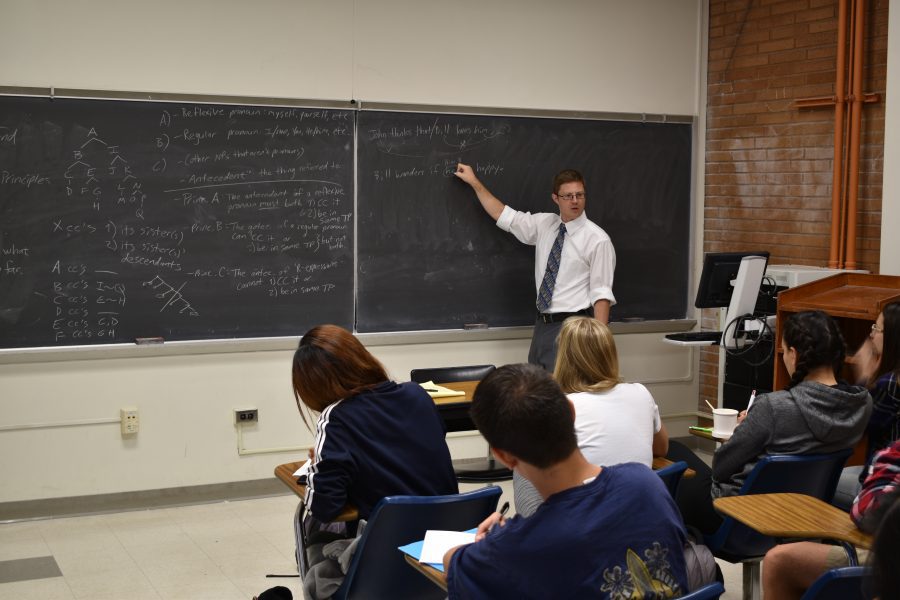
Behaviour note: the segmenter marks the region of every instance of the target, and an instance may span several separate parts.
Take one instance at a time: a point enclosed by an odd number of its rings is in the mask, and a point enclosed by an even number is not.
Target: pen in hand
[[[477,542],[484,538],[491,529],[498,523],[503,526],[505,514],[507,513],[510,507],[509,502],[505,502],[499,512],[496,512],[491,515],[480,524],[477,529],[475,540]]]

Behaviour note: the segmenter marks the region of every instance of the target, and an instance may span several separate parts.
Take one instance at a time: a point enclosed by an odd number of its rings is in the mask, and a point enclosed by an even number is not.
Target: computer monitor
[[[695,302],[695,308],[715,308],[728,307],[731,302],[739,269],[743,258],[750,256],[762,257],[766,260],[763,264],[763,273],[769,256],[769,252],[763,251],[751,252],[706,253],[702,272]]]
[[[704,265],[695,305],[700,308],[728,307],[719,344],[726,349],[734,349],[743,347],[747,334],[744,324],[746,320],[752,319],[768,259],[769,253],[764,251],[753,252],[709,253],[705,255]]]

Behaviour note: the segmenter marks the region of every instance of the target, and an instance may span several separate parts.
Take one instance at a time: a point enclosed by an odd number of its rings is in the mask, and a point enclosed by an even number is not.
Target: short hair
[[[579,171],[572,169],[567,169],[560,172],[554,177],[553,184],[553,194],[558,194],[560,188],[566,183],[579,182],[584,185],[584,179],[582,175]]]
[[[882,334],[883,349],[872,383],[882,376],[888,373],[893,373],[900,377],[900,301],[895,301],[885,305],[882,311],[883,317],[883,330]]]
[[[621,382],[616,345],[611,331],[603,322],[590,317],[572,317],[565,320],[561,328],[558,339],[558,351],[555,366],[554,377],[564,393],[581,392],[596,392],[611,389]]]
[[[388,380],[384,367],[363,345],[360,341],[344,328],[335,325],[325,324],[312,328],[301,339],[293,358],[292,377],[294,396],[306,424],[301,404],[316,412],[321,412],[328,406],[339,400],[353,396]]]
[[[804,311],[790,316],[785,323],[782,338],[785,344],[797,350],[797,361],[795,371],[788,385],[788,389],[802,382],[811,371],[822,366],[830,366],[836,378],[839,378],[846,351],[842,334],[833,318],[821,311]]]
[[[559,386],[545,370],[535,365],[525,364],[514,364],[500,367],[485,377],[476,388],[470,410],[471,417],[478,429],[492,447],[508,452],[523,461],[542,469],[557,464],[570,456],[578,448],[571,405]]]

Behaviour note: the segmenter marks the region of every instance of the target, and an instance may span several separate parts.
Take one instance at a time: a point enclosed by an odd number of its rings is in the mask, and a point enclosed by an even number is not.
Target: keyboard
[[[721,340],[722,332],[714,331],[694,331],[690,332],[667,334],[665,337],[670,340],[681,342],[712,342],[717,345]]]

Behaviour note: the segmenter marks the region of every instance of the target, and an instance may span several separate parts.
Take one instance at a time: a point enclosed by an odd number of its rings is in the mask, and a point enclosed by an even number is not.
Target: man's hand
[[[487,533],[496,525],[503,526],[505,523],[505,519],[500,512],[494,512],[482,522],[479,525],[476,532],[475,541],[477,542],[484,538]]]
[[[748,411],[747,410],[743,410],[739,414],[738,413],[736,426],[741,424],[745,419],[747,415]]]
[[[454,174],[458,178],[470,185],[475,192],[477,197],[483,208],[494,221],[497,221],[504,209],[505,205],[498,199],[480,182],[471,166],[458,162],[457,169]]]
[[[458,162],[457,169],[454,174],[459,178],[474,188],[479,181],[476,176],[473,169],[468,165]]]

